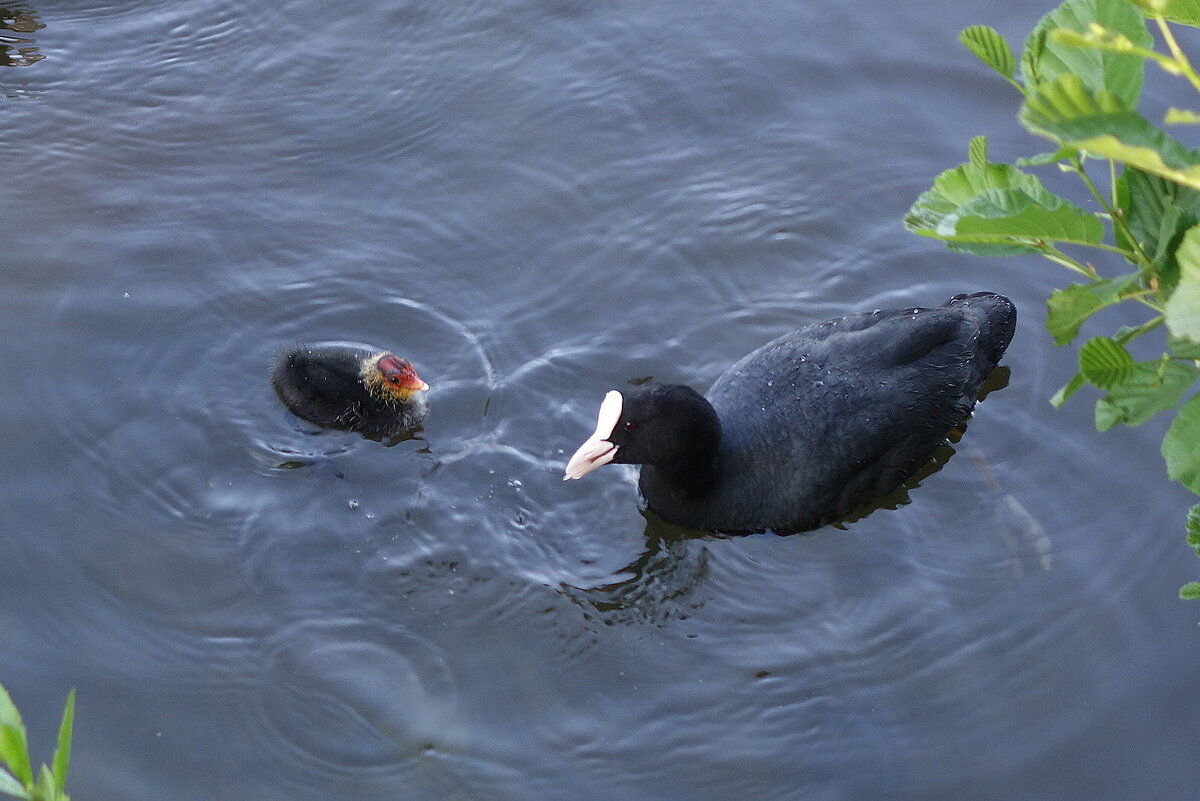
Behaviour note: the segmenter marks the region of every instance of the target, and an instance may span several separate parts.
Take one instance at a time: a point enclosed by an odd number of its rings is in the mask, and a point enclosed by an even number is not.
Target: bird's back
[[[939,308],[864,313],[812,325],[776,339],[742,359],[717,380],[707,395],[721,421],[720,475],[712,491],[699,500],[647,496],[648,505],[668,518],[700,528],[731,530],[770,528],[783,532],[811,529],[894,489],[929,459],[951,429],[968,418],[983,383],[1012,338],[1016,313],[1009,299],[988,293],[955,297]]]
[[[321,425],[331,425],[338,422],[348,422],[347,412],[367,397],[359,375],[359,361],[371,354],[366,348],[333,345],[312,347],[302,346],[283,353],[278,357],[272,373],[272,384],[287,407],[299,417]]]

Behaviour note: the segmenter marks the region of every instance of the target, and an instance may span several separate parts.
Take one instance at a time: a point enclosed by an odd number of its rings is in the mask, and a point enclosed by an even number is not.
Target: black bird
[[[427,402],[421,394],[430,387],[420,378],[409,361],[380,348],[350,343],[320,343],[295,347],[281,353],[276,359],[271,378],[275,390],[286,407],[296,416],[325,428],[353,431],[374,438],[392,437],[411,430],[421,423],[427,408]]]
[[[894,489],[926,463],[952,430],[969,418],[986,376],[997,365],[1015,331],[1016,311],[1008,297],[984,292],[953,297],[939,307],[873,311],[810,325],[776,339],[742,359],[717,380],[705,397],[687,386],[650,384],[606,394],[595,431],[569,460],[564,479],[576,479],[609,462],[642,465],[639,487],[650,509],[671,523],[711,531],[805,531],[830,522]]]

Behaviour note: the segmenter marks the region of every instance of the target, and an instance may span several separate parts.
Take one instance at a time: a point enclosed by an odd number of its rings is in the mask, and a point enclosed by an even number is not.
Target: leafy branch
[[[1200,495],[1200,393],[1182,401],[1200,378],[1200,151],[1189,149],[1137,110],[1147,62],[1184,79],[1200,93],[1200,75],[1176,40],[1171,24],[1200,27],[1200,3],[1196,0],[1067,0],[1040,20],[1026,40],[1019,58],[998,31],[980,24],[962,31],[959,41],[1021,94],[1018,122],[1030,132],[1053,142],[1057,150],[1003,165],[989,161],[985,136],[970,141],[968,162],[942,173],[909,210],[904,224],[915,233],[943,241],[949,249],[988,257],[1034,253],[1075,273],[1083,281],[1052,292],[1048,300],[1047,328],[1059,346],[1073,342],[1086,322],[1099,311],[1128,301],[1144,306],[1149,316],[1142,324],[1088,340],[1079,348],[1078,371],[1049,401],[1058,408],[1086,384],[1102,391],[1094,409],[1097,429],[1142,424],[1161,412],[1176,412],[1161,446],[1169,476]],[[1075,176],[1103,211],[1092,213],[1047,190],[1031,169],[1050,165]],[[1126,345],[1165,327],[1160,358],[1137,362]],[[1163,113],[1164,125],[1200,123],[1200,112],[1170,108]],[[1200,556],[1200,507],[1197,503],[1187,517],[1188,542]],[[1074,254],[1082,249],[1102,253],[1106,273]],[[1089,161],[1105,162],[1102,187],[1086,169]],[[1181,598],[1200,598],[1200,581],[1182,587]],[[1156,45],[1150,22],[1163,43]]]
[[[74,715],[75,693],[72,689],[68,696],[58,736],[57,746],[50,765],[43,764],[35,779],[29,754],[25,727],[19,712],[5,689],[0,685],[0,794],[30,801],[70,801],[64,789],[69,764]]]

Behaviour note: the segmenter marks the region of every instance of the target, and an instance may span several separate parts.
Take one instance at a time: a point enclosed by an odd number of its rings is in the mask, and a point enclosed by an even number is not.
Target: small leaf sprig
[[[75,706],[75,690],[69,692],[59,731],[56,750],[49,765],[43,764],[35,777],[29,753],[25,726],[20,713],[6,690],[0,684],[0,794],[30,801],[70,801],[64,789],[69,765]]]

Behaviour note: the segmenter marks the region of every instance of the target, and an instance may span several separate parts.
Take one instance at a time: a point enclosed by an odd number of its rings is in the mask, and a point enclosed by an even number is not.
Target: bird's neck
[[[719,439],[700,448],[695,449],[685,457],[681,457],[666,462],[642,465],[640,481],[644,494],[668,494],[682,501],[703,496],[712,489],[719,475]]]

